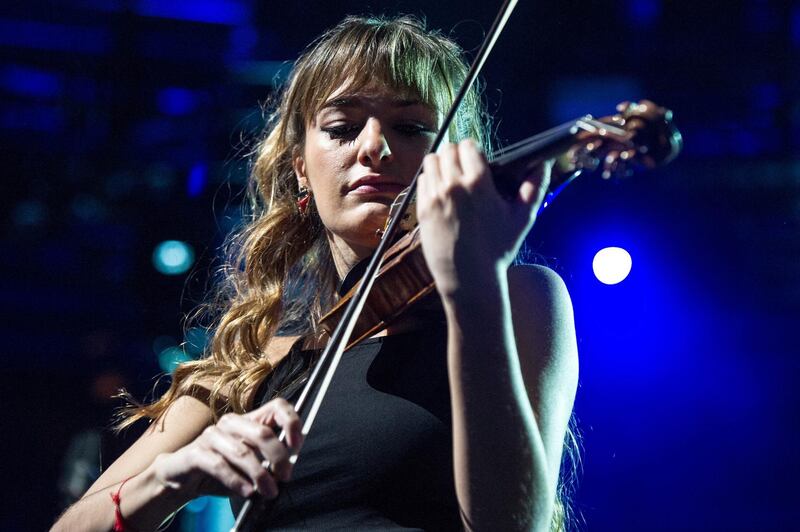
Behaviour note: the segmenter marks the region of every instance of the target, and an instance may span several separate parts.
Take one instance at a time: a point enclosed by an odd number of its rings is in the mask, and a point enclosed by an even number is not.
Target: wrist
[[[138,531],[156,529],[164,520],[168,516],[177,510],[193,497],[174,485],[164,482],[157,473],[157,462],[163,458],[161,454],[152,464],[139,474],[132,477],[116,492],[118,496],[117,507],[126,526],[125,530]]]

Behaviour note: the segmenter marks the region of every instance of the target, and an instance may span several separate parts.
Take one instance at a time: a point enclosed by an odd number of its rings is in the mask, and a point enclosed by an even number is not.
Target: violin
[[[515,144],[498,153],[490,164],[494,183],[499,193],[508,199],[514,199],[522,181],[548,159],[556,159],[544,205],[551,204],[556,195],[584,171],[593,171],[602,165],[602,178],[629,176],[635,168],[653,168],[667,163],[676,157],[682,148],[682,136],[672,122],[672,112],[648,100],[637,103],[625,102],[618,104],[616,114],[597,119],[587,116],[571,121]],[[401,217],[400,226],[404,232],[385,253],[374,283],[347,344],[348,348],[384,329],[402,316],[414,311],[435,289],[434,282],[424,260],[413,201]],[[320,326],[328,336],[332,335],[350,301],[359,288],[356,283],[321,320]],[[390,209],[390,219],[394,216],[405,195],[410,193],[407,188],[397,198]]]

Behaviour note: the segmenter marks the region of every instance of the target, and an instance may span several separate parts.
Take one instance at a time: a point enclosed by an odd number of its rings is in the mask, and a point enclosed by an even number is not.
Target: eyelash
[[[329,135],[332,140],[339,140],[342,142],[346,141],[353,142],[357,136],[362,126],[354,125],[339,125],[322,128],[321,130]],[[433,131],[428,127],[421,124],[400,124],[394,128],[403,135],[410,137],[431,133]]]

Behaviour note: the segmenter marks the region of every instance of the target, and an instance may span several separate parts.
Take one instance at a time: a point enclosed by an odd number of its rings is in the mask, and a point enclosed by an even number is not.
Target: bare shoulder
[[[563,280],[555,271],[540,265],[523,265],[510,268],[508,274],[510,298],[515,336],[526,385],[534,396],[548,395],[559,391],[573,397],[578,375],[578,352],[572,304],[567,288]]]
[[[515,265],[508,269],[508,280],[512,304],[516,300],[517,304],[525,304],[536,303],[538,307],[547,310],[566,312],[572,313],[571,300],[566,286],[562,278],[552,269],[539,265]]]

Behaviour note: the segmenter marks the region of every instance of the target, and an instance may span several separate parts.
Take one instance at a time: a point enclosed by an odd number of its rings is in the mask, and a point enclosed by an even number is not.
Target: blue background
[[[508,144],[581,114],[611,115],[617,101],[647,97],[673,109],[686,143],[684,154],[670,166],[617,183],[586,175],[568,188],[537,222],[527,244],[563,276],[574,299],[582,368],[575,412],[582,435],[582,467],[574,502],[588,530],[789,530],[800,517],[797,502],[798,448],[800,273],[800,8],[796,2],[735,0],[723,3],[646,0],[521,2],[485,68],[486,93],[501,142]],[[76,456],[88,456],[87,468],[95,467],[97,430],[108,425],[114,403],[107,397],[122,385],[144,398],[159,371],[157,352],[185,340],[180,319],[202,300],[220,241],[236,222],[249,145],[264,123],[260,107],[306,43],[347,14],[373,12],[425,14],[431,27],[441,28],[475,52],[498,7],[485,2],[257,2],[245,0],[171,1],[52,1],[5,2],[0,10],[0,146],[2,177],[0,251],[0,332],[5,379],[1,390],[4,476],[0,530],[42,530],[63,508],[65,479],[74,478]],[[594,279],[590,261],[599,248],[625,246],[634,258],[631,276],[618,286],[604,286]],[[165,277],[150,261],[155,245],[171,238],[191,244],[197,260],[189,274]],[[102,436],[106,463],[126,442]],[[185,512],[172,527],[190,529],[202,513]],[[189,356],[202,340],[189,340]]]

